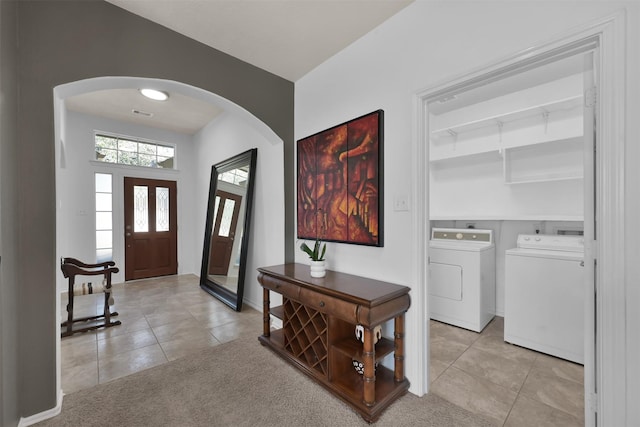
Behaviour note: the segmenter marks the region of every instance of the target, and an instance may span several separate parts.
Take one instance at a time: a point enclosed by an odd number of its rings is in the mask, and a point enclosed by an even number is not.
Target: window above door
[[[136,139],[104,134],[105,133],[95,133],[95,160],[108,163],[166,169],[175,169],[175,157],[176,147],[172,145]]]

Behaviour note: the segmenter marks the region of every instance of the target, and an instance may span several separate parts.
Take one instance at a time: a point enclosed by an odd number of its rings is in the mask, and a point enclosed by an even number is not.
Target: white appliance
[[[519,235],[517,241],[517,247],[505,251],[505,302],[504,339],[508,342],[578,363],[584,364],[584,302],[585,290],[583,261],[584,253],[584,238],[579,236],[541,235]]]
[[[495,249],[492,230],[439,228],[433,228],[429,247],[430,269],[429,292],[429,306],[431,319],[479,332],[491,321],[495,314]]]

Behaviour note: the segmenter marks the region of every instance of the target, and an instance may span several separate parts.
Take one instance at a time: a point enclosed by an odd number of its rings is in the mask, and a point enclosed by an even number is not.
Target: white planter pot
[[[326,273],[325,261],[310,261],[310,273],[311,277],[318,278],[324,277]]]

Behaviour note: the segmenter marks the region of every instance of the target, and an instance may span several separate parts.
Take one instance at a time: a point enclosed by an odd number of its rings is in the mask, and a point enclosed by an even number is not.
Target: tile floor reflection
[[[507,343],[503,340],[504,318],[496,317],[480,334],[431,320],[430,334],[431,352],[431,391],[457,405],[482,416],[497,426],[531,427],[584,426],[584,415],[583,366]]]
[[[258,337],[262,332],[262,313],[245,305],[241,312],[234,311],[201,289],[196,275],[180,275],[135,281],[114,285],[115,306],[111,309],[118,312],[122,325],[74,335],[61,340],[62,391],[67,394],[135,373],[243,336]],[[503,341],[503,319],[497,316],[480,334],[431,320],[431,391],[455,404],[484,417],[497,426],[539,427],[548,426],[584,426],[583,403],[583,366],[508,344]],[[74,311],[77,317],[102,313],[103,294],[76,297]],[[66,319],[67,297],[62,295],[61,316]]]

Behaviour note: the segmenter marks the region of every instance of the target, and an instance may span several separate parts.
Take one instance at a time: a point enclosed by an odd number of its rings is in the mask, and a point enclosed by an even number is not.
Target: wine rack
[[[316,370],[325,375],[327,374],[327,359],[328,355],[327,336],[327,320],[325,315],[304,305],[289,299],[285,299],[283,304],[284,314],[284,321],[283,325],[284,335],[284,345],[285,349],[308,366]]]

